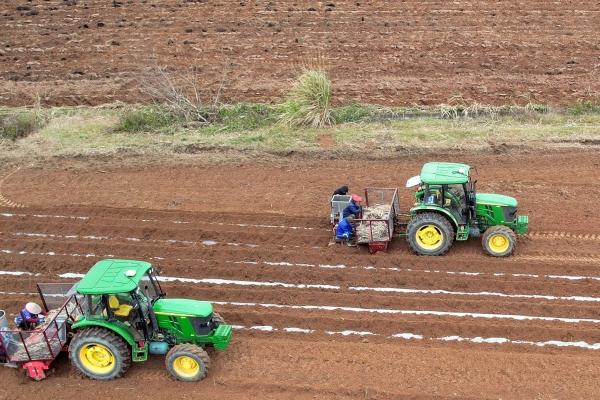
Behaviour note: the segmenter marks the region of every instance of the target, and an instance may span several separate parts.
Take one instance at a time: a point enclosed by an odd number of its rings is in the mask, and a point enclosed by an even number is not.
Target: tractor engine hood
[[[484,205],[495,205],[503,207],[517,207],[517,201],[515,198],[508,196],[498,194],[480,193],[476,193],[476,203]]]
[[[154,303],[153,308],[154,313],[158,315],[165,315],[197,317],[207,318],[206,317],[211,317],[213,310],[212,304],[208,302],[189,299],[159,299]]]

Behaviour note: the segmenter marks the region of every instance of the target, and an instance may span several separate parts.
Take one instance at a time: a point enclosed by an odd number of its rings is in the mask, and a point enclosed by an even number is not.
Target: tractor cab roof
[[[423,165],[420,176],[420,182],[427,184],[441,185],[454,184],[463,184],[469,182],[469,176],[470,166],[465,164],[458,163],[436,162],[430,162]]]
[[[95,295],[125,293],[137,289],[140,279],[153,267],[150,263],[142,261],[113,259],[105,259],[96,263],[81,280],[76,287],[77,293]]]

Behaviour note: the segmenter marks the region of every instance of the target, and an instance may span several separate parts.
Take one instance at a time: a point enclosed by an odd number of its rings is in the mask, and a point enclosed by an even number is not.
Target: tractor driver
[[[349,204],[344,209],[342,215],[343,219],[351,215],[355,218],[359,218],[360,217],[362,212],[362,208],[360,205],[361,201],[362,203],[362,198],[359,196],[354,194],[351,196],[351,200]]]
[[[42,308],[37,304],[33,302],[28,302],[25,306],[15,318],[15,323],[19,329],[25,330],[29,330],[33,329],[39,325],[44,322],[44,316],[42,313]]]

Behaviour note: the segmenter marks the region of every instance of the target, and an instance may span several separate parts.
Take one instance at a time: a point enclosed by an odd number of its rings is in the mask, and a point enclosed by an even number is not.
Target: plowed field
[[[503,260],[485,257],[477,240],[456,244],[446,257],[428,258],[411,255],[403,238],[396,238],[388,253],[369,255],[366,249],[328,245],[327,196],[338,183],[350,182],[354,190],[368,185],[399,186],[418,170],[421,160],[352,163],[321,161],[242,166],[157,166],[112,168],[105,165],[83,167],[70,162],[43,170],[24,168],[9,176],[0,186],[5,205],[0,212],[0,308],[13,315],[23,303],[35,297],[35,281],[68,282],[103,257],[147,259],[162,269],[163,285],[169,295],[211,300],[235,330],[234,342],[228,352],[215,354],[209,378],[199,384],[181,384],[168,379],[161,356],[131,368],[124,378],[109,384],[79,379],[64,356],[58,360],[46,381],[35,384],[13,369],[0,369],[3,389],[0,398],[30,398],[41,393],[50,398],[73,399],[92,391],[99,397],[157,398],[196,397],[299,399],[324,398],[398,399],[403,398],[501,398],[506,399],[597,398],[598,390],[600,335],[600,219],[595,211],[600,193],[597,151],[536,156],[524,154],[505,158],[466,156],[465,160],[477,167],[480,191],[504,192],[519,197],[521,213],[529,214],[531,233],[521,238],[515,256]],[[411,193],[402,188],[402,209],[408,208]]]
[[[94,0],[52,0],[40,1],[4,0],[0,7],[0,105],[31,104],[37,92],[46,104],[74,105],[149,100],[139,93],[139,83],[148,67],[165,66],[178,77],[193,69],[200,80],[204,95],[209,99],[223,83],[223,101],[272,101],[287,90],[289,78],[294,77],[302,66],[321,65],[329,71],[334,83],[334,98],[339,102],[357,101],[395,105],[444,103],[454,98],[485,103],[504,104],[536,102],[565,105],[600,92],[598,51],[600,6],[597,2],[533,1],[348,1],[214,1],[196,0],[126,1]]]

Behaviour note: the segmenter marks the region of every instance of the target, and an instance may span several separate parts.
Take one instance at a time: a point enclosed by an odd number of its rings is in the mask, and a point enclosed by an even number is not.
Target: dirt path
[[[111,168],[101,164],[85,168],[66,161],[61,168],[23,169],[8,178],[2,186],[4,198],[28,207],[0,209],[0,308],[14,314],[20,305],[32,298],[36,281],[72,282],[98,259],[109,257],[146,259],[161,267],[164,286],[169,295],[209,299],[236,329],[232,349],[215,356],[215,367],[206,381],[190,386],[169,381],[160,357],[132,368],[126,377],[109,385],[77,378],[64,357],[57,362],[51,377],[42,383],[29,382],[16,370],[0,369],[4,390],[0,398],[30,398],[34,392],[66,399],[78,398],[83,390],[110,397],[125,395],[132,398],[183,396],[192,391],[213,397],[282,399],[339,398],[395,399],[498,398],[508,399],[597,398],[597,387],[600,320],[600,222],[595,210],[600,188],[597,171],[599,154],[591,152],[538,155],[521,154],[504,158],[467,156],[463,159],[478,168],[479,189],[514,194],[520,201],[520,211],[530,216],[532,233],[520,239],[515,257],[497,260],[483,255],[478,240],[457,244],[445,258],[425,258],[412,255],[401,237],[396,239],[388,253],[371,256],[366,250],[328,246],[327,200],[329,191],[344,182],[356,189],[367,185],[398,186],[417,172],[421,159],[385,163],[363,161],[351,164],[329,161],[309,161],[249,166],[158,166]],[[402,208],[409,207],[410,193],[402,188]]]

